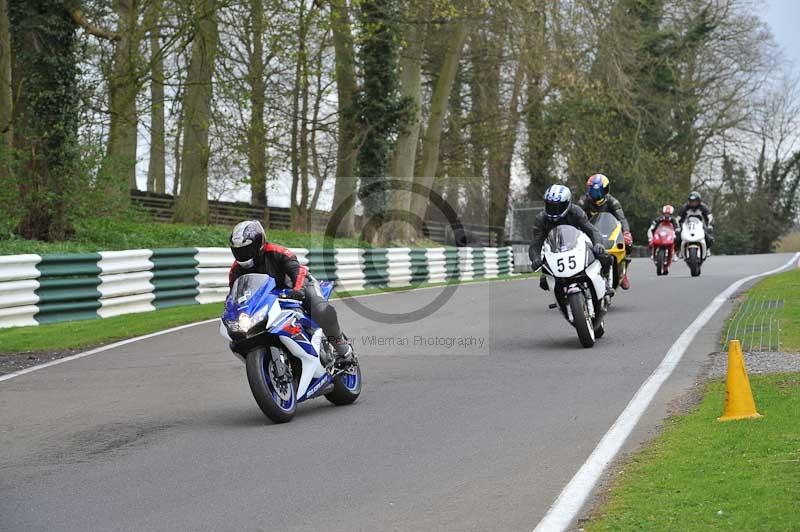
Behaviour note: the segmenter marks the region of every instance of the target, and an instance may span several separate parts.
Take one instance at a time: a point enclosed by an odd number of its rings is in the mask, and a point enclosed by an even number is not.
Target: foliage
[[[363,203],[366,215],[376,223],[383,220],[388,204],[388,193],[386,182],[390,152],[397,134],[405,125],[413,112],[412,102],[400,96],[397,69],[398,47],[399,43],[398,8],[396,0],[361,0],[358,6],[359,21],[362,31],[359,54],[363,80],[361,91],[358,96],[357,105],[362,130],[357,160],[358,173],[361,177],[359,196]]]
[[[109,250],[161,248],[168,247],[226,247],[231,230],[227,226],[171,224],[151,222],[131,214],[127,216],[79,219],[75,223],[75,232],[70,239],[59,242],[47,242],[36,240],[28,240],[15,237],[4,239],[0,238],[0,254],[91,252]],[[267,232],[270,240],[289,247],[318,248],[328,245],[339,247],[365,247],[365,243],[356,239],[347,239],[343,238],[332,240],[320,233],[300,233],[291,231],[271,229]]]
[[[772,252],[779,238],[791,229],[798,213],[800,178],[800,152],[796,152],[788,160],[768,159],[764,148],[754,168],[748,169],[731,156],[725,156],[723,163],[723,181],[721,187],[713,192],[717,195],[714,205],[717,221],[717,229],[720,235],[718,252],[735,254]]]

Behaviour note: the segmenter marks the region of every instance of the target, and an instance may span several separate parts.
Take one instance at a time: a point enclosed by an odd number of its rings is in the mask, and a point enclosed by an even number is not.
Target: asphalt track
[[[375,323],[355,313],[343,300],[336,303],[343,325],[355,341],[365,378],[363,397],[351,407],[333,407],[324,398],[301,404],[291,424],[271,425],[250,396],[242,364],[227,352],[215,324],[202,325],[138,342],[0,382],[0,531],[249,531],[532,530],[678,336],[717,294],[737,279],[784,265],[790,255],[711,257],[700,278],[690,278],[685,264],[676,264],[670,277],[658,278],[647,260],[634,261],[631,292],[619,294],[606,321],[607,334],[592,350],[580,349],[576,335],[556,311],[547,309],[551,294],[540,291],[535,279],[461,285],[440,310],[411,324]],[[630,450],[659,424],[670,401],[688,389],[713,351],[728,304],[696,339],[627,444]],[[434,300],[442,288],[362,298],[359,302],[381,312],[409,312]]]

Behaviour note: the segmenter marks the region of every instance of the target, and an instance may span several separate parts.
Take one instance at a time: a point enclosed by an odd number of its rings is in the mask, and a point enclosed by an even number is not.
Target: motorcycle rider
[[[680,227],[677,220],[674,215],[674,207],[671,205],[663,205],[660,215],[653,220],[647,231],[648,245],[652,247],[653,232],[663,221],[669,221],[672,225],[676,236],[676,238],[680,231]]]
[[[683,205],[678,216],[680,225],[684,224],[689,217],[695,217],[699,218],[704,222],[705,228],[705,236],[706,246],[709,253],[714,242],[713,229],[713,215],[707,205],[702,202],[702,197],[697,191],[692,191],[688,196],[686,204]]]
[[[602,242],[603,238],[595,226],[590,223],[586,214],[579,206],[572,203],[572,197],[570,189],[562,185],[554,184],[547,189],[544,196],[545,209],[534,220],[532,240],[529,249],[529,256],[531,260],[533,272],[542,267],[543,263],[541,252],[544,242],[549,232],[554,228],[561,225],[570,225],[579,229],[589,237],[593,245],[592,250],[597,260],[601,263],[603,276],[606,281],[606,293],[613,298],[614,293],[609,274],[613,259],[607,252]],[[548,290],[546,279],[543,275],[540,279],[540,287],[544,290]]]
[[[580,206],[590,218],[602,212],[609,212],[622,224],[623,239],[627,249],[628,257],[625,261],[628,267],[632,261],[629,257],[633,240],[629,225],[620,202],[615,197],[610,194],[610,180],[604,174],[594,174],[587,179],[587,193],[581,198]],[[620,280],[620,286],[627,291],[630,287],[626,266],[626,271]]]
[[[295,254],[285,247],[266,241],[266,235],[260,222],[252,220],[245,220],[236,225],[231,233],[229,245],[235,259],[229,272],[229,289],[236,280],[244,274],[255,273],[267,274],[274,278],[278,288],[291,288],[291,298],[303,302],[303,306],[311,318],[321,326],[324,333],[335,349],[338,363],[352,359],[353,351],[350,343],[341,330],[335,308],[327,302],[320,292],[318,284],[308,273],[307,267],[300,264]]]

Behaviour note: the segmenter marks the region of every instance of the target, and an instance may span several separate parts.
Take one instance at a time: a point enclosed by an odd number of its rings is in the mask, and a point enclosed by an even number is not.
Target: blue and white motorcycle
[[[290,291],[277,289],[274,278],[263,274],[246,274],[236,280],[226,301],[219,332],[230,341],[230,349],[245,363],[248,381],[256,402],[267,417],[278,423],[290,421],[295,415],[297,403],[324,395],[328,400],[337,405],[351,404],[359,397],[362,384],[360,367],[356,356],[343,367],[336,363],[334,349],[326,339],[321,328],[309,317],[305,315],[301,302],[287,298]],[[333,282],[321,281],[318,286],[324,298],[328,299],[333,289]]]

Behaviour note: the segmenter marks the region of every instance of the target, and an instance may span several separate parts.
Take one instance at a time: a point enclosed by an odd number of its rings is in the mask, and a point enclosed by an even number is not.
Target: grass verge
[[[58,323],[35,326],[0,329],[0,354],[71,350],[92,347],[142,335],[177,326],[219,317],[222,306],[221,302],[212,304],[183,306],[143,313],[131,314],[102,319]],[[388,292],[405,291],[418,288],[442,286],[446,283],[424,283],[413,287],[387,288],[376,288],[350,293],[334,293],[333,299],[355,295],[367,295]],[[476,279],[472,281],[462,281],[461,284],[499,280],[520,279],[531,276],[527,274],[511,276],[506,275],[493,279]]]
[[[768,300],[783,301],[783,306],[772,310],[774,317],[779,321],[781,350],[791,352],[800,351],[800,269],[795,269],[787,272],[770,276],[762,280],[748,290],[740,304],[744,305],[747,299],[753,298],[757,301]],[[763,333],[759,330],[751,329],[743,328],[739,335],[743,345],[760,344],[755,336]],[[738,313],[734,312],[726,325],[724,339],[728,337],[727,331]]]
[[[800,494],[800,373],[751,377],[751,383],[759,410],[764,415],[762,419],[722,423],[715,421],[722,411],[725,391],[723,382],[715,381],[709,384],[700,404],[692,412],[669,419],[662,434],[642,451],[636,454],[614,480],[609,498],[597,514],[582,526],[588,531],[623,530],[736,530],[798,530],[800,522],[797,511]]]
[[[14,238],[0,240],[0,255],[32,253],[42,254],[89,252],[131,249],[144,249],[174,247],[223,247],[227,245],[231,228],[226,226],[173,224],[159,223],[136,217],[86,219],[76,223],[74,236],[69,240],[62,242],[47,242]],[[333,240],[320,233],[303,233],[281,230],[269,230],[268,235],[271,240],[288,247],[320,248],[325,244],[332,247],[367,247],[366,243],[357,239],[342,238]]]

